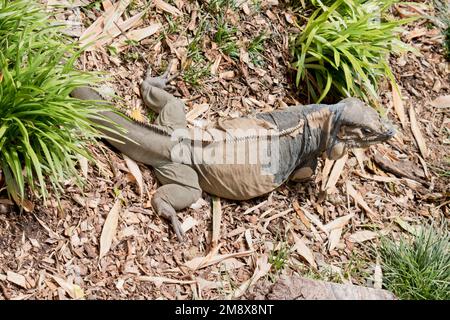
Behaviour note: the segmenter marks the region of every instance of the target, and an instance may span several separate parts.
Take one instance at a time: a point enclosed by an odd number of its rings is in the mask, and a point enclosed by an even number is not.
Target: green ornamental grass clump
[[[418,233],[410,238],[403,236],[397,241],[387,238],[382,239],[380,249],[380,255],[382,260],[383,282],[386,288],[392,292],[401,299],[422,299],[445,300],[450,299],[450,235],[448,230],[445,225],[440,227],[422,227]]]
[[[445,54],[446,59],[450,61],[450,3],[446,0],[433,0],[433,4],[435,11],[435,17],[438,21],[438,25],[441,29],[444,37],[443,41],[443,45],[445,50],[444,54]]]
[[[61,191],[61,182],[73,177],[77,177],[77,172],[75,167],[77,154],[90,158],[85,146],[87,141],[91,141],[100,136],[88,118],[96,115],[100,108],[91,102],[69,98],[69,93],[78,86],[91,84],[99,80],[97,76],[76,70],[74,64],[80,53],[74,44],[68,44],[69,40],[62,36],[58,27],[52,26],[44,10],[35,1],[23,0],[0,0],[0,168],[4,177],[6,188],[10,196],[19,203],[25,198],[27,186],[36,194],[46,197],[48,185],[55,191]]]
[[[320,103],[328,94],[332,97],[351,96],[358,97],[368,102],[377,100],[377,85],[382,78],[387,77],[395,86],[395,80],[388,62],[389,53],[405,51],[411,49],[407,45],[400,41],[398,32],[401,25],[412,20],[387,20],[385,16],[387,11],[396,0],[340,0],[336,1],[316,0],[311,2],[316,9],[308,19],[307,24],[295,38],[291,45],[291,49],[294,59],[293,66],[297,69],[296,85],[302,89],[309,99]]]

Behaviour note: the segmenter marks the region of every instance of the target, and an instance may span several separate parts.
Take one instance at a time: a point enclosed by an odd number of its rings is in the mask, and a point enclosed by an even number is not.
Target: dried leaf
[[[136,162],[124,154],[122,153],[124,159],[126,163],[128,168],[135,179],[137,184],[139,188],[139,194],[142,196],[144,193],[144,186],[142,174]]]
[[[87,180],[88,176],[88,159],[83,156],[78,154],[77,156],[78,162],[79,160],[81,170],[83,175]]]
[[[97,39],[96,44],[95,42],[96,47],[100,47],[109,42],[113,39],[125,32],[131,28],[137,25],[141,22],[146,10],[144,10],[135,15],[121,23],[116,24],[109,30],[107,34],[103,34],[98,36]]]
[[[97,20],[92,23],[83,33],[79,38],[80,42],[80,46],[86,46],[86,45],[91,43],[97,39],[99,35],[103,32],[103,30],[102,26],[104,21],[104,18],[105,17],[101,16],[97,18]]]
[[[251,234],[251,230],[249,229],[247,229],[244,234],[247,244],[250,250],[254,250],[253,246],[253,242]]]
[[[227,259],[246,256],[251,254],[255,251],[251,250],[240,252],[235,253],[219,255],[215,255],[215,254],[210,255],[210,254],[205,257],[197,257],[183,264],[187,267],[192,270],[197,270],[212,265],[219,263]],[[211,252],[216,251],[217,253],[217,250],[214,250]]]
[[[363,178],[379,182],[392,183],[392,182],[397,183],[399,183],[403,180],[395,177],[388,177],[376,175],[363,174],[363,173],[356,172],[356,174]]]
[[[224,287],[223,286],[223,282],[221,281],[211,281],[204,279],[200,277],[195,277],[196,281],[199,287],[200,292],[201,291],[215,289]]]
[[[12,193],[11,195],[14,201],[17,205],[25,210],[25,212],[32,212],[34,209],[34,203],[31,201],[27,199],[21,199],[16,193]]]
[[[306,217],[302,210],[302,209],[299,204],[297,200],[294,200],[292,204],[293,204],[293,207],[303,224],[309,229],[311,228],[311,224],[309,220]]]
[[[373,211],[372,210],[364,200],[362,196],[355,190],[350,181],[347,181],[346,184],[347,193],[353,198],[358,205],[359,205],[365,210],[371,220],[377,216],[375,212]]]
[[[138,276],[136,279],[140,281],[149,282],[153,282],[158,289],[163,283],[176,284],[195,284],[196,282],[197,281],[189,280],[181,280],[173,279],[165,277],[153,276]]]
[[[340,240],[342,232],[342,228],[341,227],[339,228],[332,229],[329,236],[328,249],[330,251],[334,249],[336,247]]]
[[[115,24],[113,23],[117,22],[120,17],[129,5],[131,2],[131,0],[119,0],[112,10],[108,10],[108,14],[104,14],[105,18],[104,24],[103,33],[107,34],[112,27],[116,28]]]
[[[77,285],[63,279],[59,277],[52,275],[51,276],[66,293],[73,299],[83,299],[84,295],[84,292],[82,288]]]
[[[264,225],[263,224],[263,229],[267,229],[268,226],[271,221],[287,214],[293,211],[293,209],[291,208],[276,214],[266,219]]]
[[[282,275],[278,281],[268,290],[267,298],[271,300],[289,299],[294,300],[298,299],[301,300],[395,300],[396,298],[393,294],[386,290],[375,289],[351,284],[339,284],[300,277],[296,275],[290,276]]]
[[[145,28],[141,29],[134,30],[127,33],[125,37],[122,37],[113,43],[112,46],[115,47],[118,52],[122,51],[127,45],[127,42],[131,40],[136,41],[141,41],[141,40],[154,34],[161,28],[161,24],[157,23],[149,26]]]
[[[21,287],[26,289],[26,278],[22,275],[11,271],[7,271],[6,279],[11,282]]]
[[[198,221],[193,218],[190,216],[188,217],[187,217],[183,223],[182,222],[181,229],[184,231],[182,232],[186,232],[198,224]]]
[[[441,96],[432,101],[430,104],[435,107],[444,108],[450,108],[450,95],[444,95],[446,96]]]
[[[411,128],[413,135],[418,145],[420,151],[423,157],[426,158],[428,154],[428,149],[427,151],[426,143],[424,139],[418,124],[417,121],[415,113],[413,107],[409,107],[409,112]]]
[[[207,203],[203,198],[199,198],[196,202],[190,205],[191,210],[192,209],[197,210],[203,207],[203,206],[207,206],[208,205],[208,201]]]
[[[367,158],[365,154],[365,153],[364,149],[358,148],[354,148],[356,149],[352,149],[352,151],[356,158],[358,162],[360,169],[363,173],[365,173],[364,162]]]
[[[396,217],[394,221],[403,229],[408,232],[414,235],[419,235],[419,231],[420,227],[414,227],[409,224],[405,221],[399,217]]]
[[[222,57],[219,53],[216,58],[214,62],[211,66],[210,71],[212,75],[216,75],[221,61]]]
[[[205,103],[203,104],[194,104],[192,108],[186,115],[186,117],[187,121],[191,123],[200,116],[208,110],[210,105]]]
[[[329,232],[333,231],[332,230],[341,228],[345,226],[355,214],[353,213],[346,215],[335,219],[324,226],[325,227],[323,228]]]
[[[409,32],[408,33],[405,38],[408,42],[415,38],[420,37],[427,34],[428,30],[425,28],[417,28]]]
[[[292,233],[295,243],[294,248],[313,268],[317,268],[317,266],[313,253],[302,239],[297,236],[293,231]]]
[[[47,0],[47,6],[59,6],[69,8],[79,7],[84,6],[89,4],[89,0]]]
[[[212,209],[212,219],[213,223],[212,230],[212,245],[213,247],[217,246],[220,235],[220,228],[222,216],[222,212],[220,198],[213,196],[212,199],[213,204]]]
[[[324,166],[322,170],[321,185],[321,189],[322,191],[325,190],[326,183],[328,179],[328,177],[330,173],[334,163],[334,161],[327,158],[325,160]]]
[[[221,79],[230,80],[234,78],[235,76],[235,75],[234,71],[230,70],[232,71],[226,71],[219,74],[219,78]]]
[[[35,215],[34,216],[41,226],[47,231],[51,238],[58,239],[62,239],[62,237],[58,234],[52,230],[42,221]]]
[[[393,102],[394,109],[404,129],[405,127],[406,129],[406,116],[403,103],[401,96],[401,93],[398,91],[401,91],[400,87],[396,88],[396,86],[392,86],[392,90]]]
[[[104,0],[103,2],[102,0],[102,5],[104,10],[106,11],[111,9],[113,7],[113,3],[109,0]]]
[[[374,288],[377,289],[381,289],[382,287],[382,282],[383,278],[382,269],[379,262],[379,261],[378,257],[377,259],[374,271]]]
[[[244,215],[246,215],[267,204],[268,201],[266,200],[246,210],[243,214]]]
[[[268,261],[268,256],[264,255],[259,257],[258,258],[256,262],[256,267],[254,273],[250,279],[245,282],[227,298],[237,298],[244,294],[247,289],[253,284],[257,282],[260,278],[265,276],[270,270],[271,269],[271,265]]]
[[[249,8],[247,3],[245,1],[242,6],[242,8],[243,12],[247,15],[250,15],[251,12]]]
[[[117,198],[115,203],[109,213],[107,217],[103,226],[101,235],[100,240],[100,249],[99,260],[107,254],[111,246],[112,241],[117,229],[120,210],[121,210],[121,199]]]
[[[349,240],[352,242],[359,243],[376,238],[378,235],[378,234],[372,231],[366,230],[362,230],[364,231],[358,231],[349,236]]]
[[[182,14],[182,12],[175,7],[161,0],[153,0],[153,2],[157,8],[158,8],[175,16],[181,16]]]
[[[241,268],[245,266],[245,264],[234,258],[230,258],[223,261],[222,260],[221,266],[225,271],[229,271],[235,269]]]
[[[191,19],[187,27],[188,30],[192,31],[194,30],[196,26],[196,22],[198,13],[198,11],[197,9],[193,9],[191,15]]]
[[[127,37],[125,37],[129,40],[140,41],[154,34],[161,28],[161,24],[157,23],[156,23],[147,27],[140,29],[133,30],[127,33]]]
[[[341,174],[348,157],[348,156],[347,152],[344,156],[339,159],[335,161],[333,167],[329,176],[324,190],[322,191],[329,190],[336,185],[337,182]]]
[[[303,207],[303,211],[304,213],[312,223],[316,225],[317,227],[328,235],[329,233],[329,231],[325,229],[324,225],[322,223],[319,218],[314,215],[310,213],[304,208]]]

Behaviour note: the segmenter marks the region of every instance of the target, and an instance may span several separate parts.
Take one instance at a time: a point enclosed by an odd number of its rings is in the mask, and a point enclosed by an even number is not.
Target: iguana
[[[293,106],[283,110],[256,114],[252,117],[219,120],[202,129],[187,127],[184,103],[165,90],[169,75],[168,69],[162,76],[154,77],[148,72],[140,87],[144,104],[159,115],[153,124],[143,124],[114,111],[103,111],[102,118],[94,117],[93,121],[107,128],[123,127],[127,134],[119,135],[104,129],[108,142],[130,158],[153,167],[157,178],[161,185],[152,196],[152,205],[159,215],[171,221],[178,239],[182,240],[184,235],[175,211],[188,207],[200,198],[202,191],[224,198],[236,200],[245,200],[263,195],[275,189],[288,180],[301,181],[312,176],[316,169],[318,157],[324,153],[330,159],[337,159],[343,156],[348,148],[367,146],[385,141],[393,136],[395,132],[392,125],[382,119],[374,109],[355,98],[347,98],[333,105],[319,104]],[[101,96],[91,88],[79,87],[70,94],[75,98],[101,101]]]

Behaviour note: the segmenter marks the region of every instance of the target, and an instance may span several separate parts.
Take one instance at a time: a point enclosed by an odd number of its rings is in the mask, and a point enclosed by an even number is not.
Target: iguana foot
[[[158,214],[159,215],[166,219],[170,221],[178,239],[181,243],[184,239],[185,234],[181,227],[181,223],[179,221],[174,208],[161,199],[153,199],[153,204]]]
[[[179,75],[177,74],[170,76],[170,71],[173,64],[173,63],[174,62],[170,61],[167,67],[165,72],[160,76],[156,77],[152,77],[151,74],[151,66],[148,67],[146,72],[146,76],[144,81],[155,87],[157,87],[161,89],[165,89],[168,83],[174,79]]]

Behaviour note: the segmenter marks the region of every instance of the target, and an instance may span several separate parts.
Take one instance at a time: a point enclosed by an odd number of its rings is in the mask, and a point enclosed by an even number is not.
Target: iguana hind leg
[[[179,240],[181,241],[183,237],[183,231],[176,215],[176,210],[184,209],[199,199],[202,191],[199,185],[197,173],[190,167],[184,164],[172,163],[168,163],[161,166],[155,167],[155,171],[157,179],[163,185],[154,193],[152,200],[152,205],[159,215],[171,221],[174,230]]]

